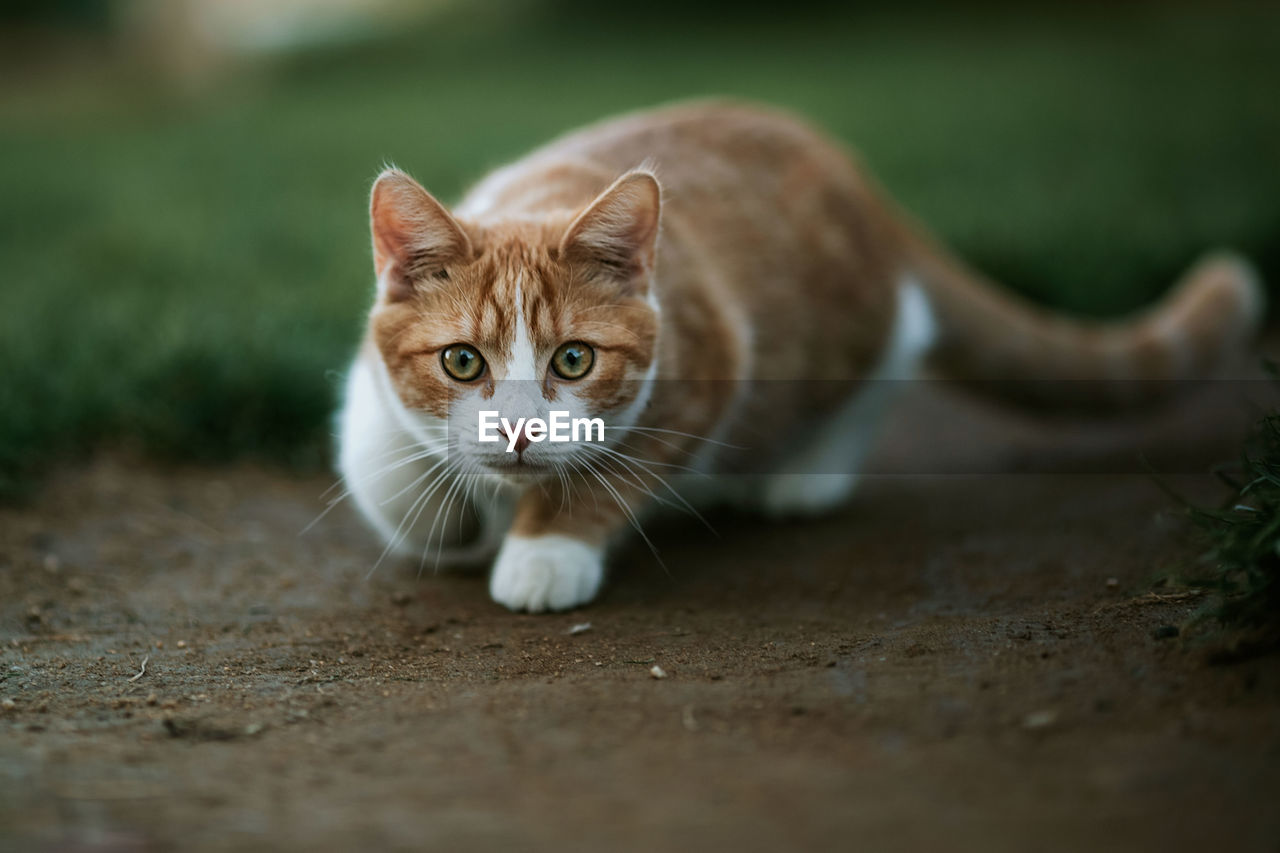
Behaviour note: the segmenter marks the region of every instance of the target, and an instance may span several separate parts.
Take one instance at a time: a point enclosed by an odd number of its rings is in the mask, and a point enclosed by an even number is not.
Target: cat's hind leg
[[[766,476],[756,498],[760,509],[768,514],[781,517],[815,515],[826,512],[840,505],[850,496],[856,485],[860,468],[872,445],[891,396],[880,386],[861,388],[802,450],[791,457],[774,473]]]
[[[834,509],[848,498],[856,486],[861,468],[873,445],[886,412],[905,384],[916,376],[920,362],[934,339],[934,322],[926,297],[919,285],[907,281],[899,290],[898,309],[888,347],[878,366],[856,390],[854,394],[817,432],[816,436],[765,479],[756,499],[763,512],[778,516],[813,515]]]

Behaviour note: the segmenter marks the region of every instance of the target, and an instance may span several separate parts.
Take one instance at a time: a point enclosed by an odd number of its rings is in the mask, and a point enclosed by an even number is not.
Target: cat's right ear
[[[661,188],[653,172],[641,168],[625,173],[591,203],[569,227],[561,242],[559,253],[568,260],[588,264],[604,271],[617,281],[633,288],[642,287],[646,276],[653,268],[661,208]]]
[[[407,174],[392,168],[381,172],[372,189],[370,211],[375,271],[380,292],[391,302],[402,301],[412,295],[415,283],[438,273],[451,262],[469,257],[472,250],[469,238],[447,209]]]

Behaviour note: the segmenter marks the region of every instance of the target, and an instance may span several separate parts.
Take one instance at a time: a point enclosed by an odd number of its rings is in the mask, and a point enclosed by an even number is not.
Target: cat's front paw
[[[586,603],[593,599],[599,590],[603,575],[603,549],[569,537],[554,535],[527,537],[508,535],[498,553],[490,580],[490,593],[494,600],[515,611],[541,612],[547,610],[566,610]]]

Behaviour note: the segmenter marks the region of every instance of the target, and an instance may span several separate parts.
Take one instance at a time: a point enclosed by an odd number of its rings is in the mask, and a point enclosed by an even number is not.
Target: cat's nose
[[[513,448],[519,457],[531,442],[525,429],[521,429],[518,436],[515,438]],[[503,431],[509,443],[512,438],[512,430],[508,430],[504,425]]]

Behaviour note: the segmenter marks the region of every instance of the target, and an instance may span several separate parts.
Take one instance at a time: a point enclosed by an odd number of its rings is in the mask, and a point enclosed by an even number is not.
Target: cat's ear
[[[469,257],[472,251],[469,238],[448,210],[407,174],[395,169],[385,169],[373,185],[370,210],[375,270],[380,287],[389,301],[400,301],[409,297],[416,282],[437,274],[451,262]]]
[[[661,192],[659,183],[651,172],[641,169],[624,174],[594,200],[570,226],[560,244],[560,254],[568,261],[594,265],[606,274],[629,286],[643,288],[648,273],[652,271],[661,210]]]

